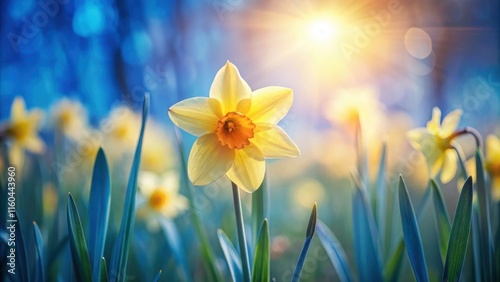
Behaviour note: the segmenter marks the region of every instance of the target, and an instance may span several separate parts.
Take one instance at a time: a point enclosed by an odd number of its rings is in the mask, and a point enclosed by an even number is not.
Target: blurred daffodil
[[[427,128],[418,128],[408,131],[407,136],[412,146],[423,153],[426,158],[428,166],[430,170],[431,177],[435,177],[441,170],[441,183],[447,183],[455,176],[457,168],[457,156],[453,148],[459,145],[452,143],[453,139],[464,132],[456,131],[462,112],[461,110],[455,110],[448,114],[441,123],[441,111],[436,106],[433,110],[432,118],[427,124]]]
[[[87,114],[85,108],[78,102],[74,101],[64,98],[57,102],[51,109],[51,116],[50,120],[52,126],[61,132],[67,137],[76,140],[82,137],[83,132],[87,129]]]
[[[492,195],[495,200],[500,200],[500,140],[497,136],[489,135],[486,141],[486,156],[485,165],[488,172],[492,179]]]
[[[105,133],[104,141],[105,140],[104,146],[108,155],[114,159],[119,159],[123,156],[124,152],[130,152],[136,146],[140,129],[140,117],[128,107],[124,106],[120,106],[113,109],[110,114],[109,117],[102,121],[100,130]]]
[[[144,201],[140,204],[138,213],[141,216],[145,217],[147,222],[150,227],[155,227],[155,216],[162,216],[171,219],[175,217],[180,213],[188,209],[188,204],[187,199],[179,193],[179,174],[174,171],[168,171],[161,175],[146,171],[140,171],[138,182],[141,194],[144,198]]]
[[[175,151],[172,145],[172,141],[163,128],[153,120],[150,120],[146,129],[144,137],[141,159],[141,169],[152,172],[161,173],[175,166],[174,157],[172,157]]]
[[[38,134],[39,129],[42,117],[42,112],[37,109],[28,112],[25,106],[25,100],[21,97],[16,97],[11,107],[11,113],[10,120],[5,123],[0,131],[0,135],[11,141],[11,145],[9,154],[12,164],[19,166],[22,162],[24,150],[36,153],[41,153],[44,151],[45,147],[44,143]]]
[[[263,181],[265,169],[265,158],[272,158],[294,157],[300,154],[299,150],[284,130],[276,124],[286,115],[291,106],[293,98],[292,89],[280,87],[266,87],[252,92],[250,88],[240,75],[238,69],[228,61],[217,73],[211,87],[209,98],[203,97],[197,97],[184,100],[176,104],[169,109],[170,118],[177,126],[190,133],[199,137],[195,142],[190,153],[188,163],[188,174],[191,181],[196,185],[207,185],[227,174],[230,180],[247,192],[254,192]]]

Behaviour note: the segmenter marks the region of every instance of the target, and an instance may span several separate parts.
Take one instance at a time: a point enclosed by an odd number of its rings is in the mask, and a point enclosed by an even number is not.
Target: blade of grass
[[[184,252],[182,248],[182,244],[180,236],[176,226],[172,221],[166,218],[162,218],[160,221],[161,226],[167,242],[173,254],[175,259],[180,266],[184,277],[185,281],[190,281],[188,266],[186,260],[184,256]]]
[[[106,157],[102,149],[100,147],[94,164],[89,202],[89,256],[92,269],[92,276],[94,281],[99,280],[101,268],[101,261],[103,256],[107,232],[111,197],[110,178]]]
[[[253,267],[252,278],[252,282],[270,281],[270,238],[267,219],[264,219],[260,230],[255,252]]]
[[[74,270],[78,281],[92,281],[92,276],[90,264],[86,242],[84,233],[83,228],[81,224],[80,217],[76,205],[70,193],[68,196],[67,216],[68,224],[68,234],[69,234],[72,259]]]
[[[306,232],[306,238],[302,249],[300,254],[295,268],[293,274],[291,282],[298,282],[300,279],[301,273],[310,244],[315,232],[316,227],[317,215],[317,204],[315,203],[312,210],[309,220]]]
[[[347,282],[354,281],[351,269],[346,254],[341,245],[333,233],[322,221],[318,220],[316,227],[318,237],[320,240],[336,271],[339,278],[341,282]]]
[[[443,279],[446,281],[457,281],[459,280],[464,261],[468,243],[471,222],[472,204],[472,178],[468,177],[462,189],[453,222],[449,240],[444,271],[444,275]]]
[[[186,170],[187,166],[181,135],[178,129],[176,127],[175,131],[180,157],[182,178],[186,188],[186,195],[188,199],[190,210],[191,219],[196,235],[199,240],[201,247],[201,255],[204,268],[208,275],[207,280],[212,282],[223,281],[222,275],[221,275],[219,270],[216,266],[216,259],[205,230],[201,222],[197,207],[196,207],[194,199],[194,188],[189,179]]]
[[[242,280],[243,274],[242,270],[241,261],[237,252],[230,240],[224,232],[223,230],[219,229],[217,232],[220,244],[228,264],[232,279],[235,282],[241,282]]]
[[[401,175],[400,174],[399,183],[399,200],[400,210],[404,239],[407,251],[415,277],[417,281],[429,281],[426,263],[421,239],[419,230],[414,211],[405,183]]]
[[[119,233],[114,245],[111,263],[111,280],[124,281],[125,277],[129,250],[129,245],[132,235],[135,218],[135,205],[137,186],[137,179],[140,163],[144,133],[148,115],[150,101],[149,94],[145,94],[142,110],[142,121],[138,143],[136,148],[130,173],[127,187],[125,203],[123,211],[122,219]]]
[[[385,232],[386,226],[385,221],[387,213],[387,206],[386,201],[387,197],[386,178],[385,178],[387,158],[387,145],[385,142],[382,147],[382,151],[379,165],[379,169],[377,177],[376,184],[377,194],[375,204],[378,230],[380,238],[385,238]],[[384,250],[384,240],[381,240],[381,246],[382,250]]]
[[[258,233],[264,218],[270,218],[268,213],[269,209],[269,192],[267,176],[266,174],[262,183],[256,191],[252,193],[252,208],[251,212],[252,212],[251,218],[252,222],[252,240],[254,247],[257,242]]]
[[[482,259],[480,253],[480,247],[479,224],[479,214],[478,210],[477,203],[473,204],[472,219],[471,217],[472,230],[471,235],[473,256],[474,268],[473,267],[475,277],[475,281],[484,281],[484,274],[481,270],[481,263]]]
[[[479,212],[480,248],[482,260],[482,272],[484,273],[486,281],[490,281],[493,276],[493,239],[490,221],[490,203],[489,194],[486,190],[486,184],[483,160],[480,148],[477,148],[475,153],[476,173],[476,187]]]
[[[356,188],[354,193],[352,206],[353,212],[354,242],[355,252],[356,256],[355,256],[361,281],[382,281],[382,267],[380,251],[380,245],[374,217],[367,198],[366,191],[362,186],[362,184],[353,177]]]
[[[434,206],[435,221],[435,225],[438,236],[438,240],[442,262],[446,261],[445,260],[448,246],[448,242],[450,234],[450,221],[449,217],[440,188],[432,178],[430,181],[430,186],[432,190],[432,194]]]
[[[102,282],[106,282],[108,281],[107,270],[106,261],[104,257],[102,257],[101,260],[100,268],[100,272],[99,281]]]
[[[161,277],[162,270],[160,270],[157,274],[153,280],[153,282],[155,282],[159,281],[160,275]]]
[[[22,223],[18,217],[17,209],[13,214],[14,218],[12,219],[8,218],[7,222],[10,226],[15,225],[14,230],[15,228],[16,240],[16,251],[18,258],[16,265],[19,269],[19,273],[20,281],[31,281],[30,272],[30,268],[28,263],[28,259],[26,246],[24,234],[21,227]]]
[[[405,251],[405,244],[404,240],[400,240],[399,244],[398,245],[390,257],[384,271],[384,281],[397,281],[400,273],[401,267],[403,260],[402,258]]]
[[[43,241],[41,233],[38,226],[35,221],[34,223],[33,221],[33,227],[35,242],[36,251],[37,259],[37,272],[36,281],[39,281],[44,282],[45,280],[45,274],[43,245]]]

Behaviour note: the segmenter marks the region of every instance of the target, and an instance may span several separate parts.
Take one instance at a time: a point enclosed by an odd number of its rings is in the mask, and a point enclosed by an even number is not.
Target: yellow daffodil
[[[57,102],[51,109],[51,125],[55,128],[61,132],[67,137],[76,140],[81,138],[83,133],[87,127],[87,114],[85,108],[78,102],[74,101],[64,98]]]
[[[42,111],[35,109],[29,112],[26,109],[24,99],[21,97],[16,97],[12,104],[10,120],[3,125],[0,135],[3,135],[6,139],[11,141],[11,145],[9,154],[12,164],[19,166],[22,162],[23,154],[24,150],[36,153],[42,153],[45,148],[43,140],[38,136],[38,132],[42,117]]]
[[[188,209],[188,202],[186,198],[179,193],[179,174],[174,171],[168,171],[161,175],[146,171],[141,171],[138,180],[138,184],[141,194],[144,198],[144,202],[139,207],[139,215],[145,218],[150,227],[155,227],[155,216],[162,216],[171,219],[175,217],[180,213]]]
[[[196,185],[207,185],[220,178],[225,174],[244,191],[253,192],[259,187],[263,180],[265,169],[265,158],[272,158],[294,157],[300,154],[299,149],[284,131],[277,124],[286,114],[291,106],[293,98],[292,89],[280,87],[267,87],[252,91],[233,64],[228,62],[217,73],[211,87],[209,98],[203,97],[197,97],[184,100],[176,104],[169,109],[169,115],[175,125],[192,134],[199,137],[195,142],[190,153],[188,163],[188,174],[191,181]]]
[[[430,177],[435,177],[441,169],[441,182],[446,183],[450,181],[455,176],[457,168],[457,156],[453,148],[457,144],[452,144],[452,140],[459,134],[456,130],[462,114],[462,110],[454,110],[445,117],[441,124],[441,111],[436,106],[433,110],[432,118],[427,124],[427,128],[418,128],[408,131],[407,136],[412,146],[423,153],[426,158],[428,166],[430,170]]]
[[[492,195],[494,200],[500,200],[500,140],[497,136],[489,135],[486,141],[486,158],[485,163],[486,169],[491,177],[492,181]]]

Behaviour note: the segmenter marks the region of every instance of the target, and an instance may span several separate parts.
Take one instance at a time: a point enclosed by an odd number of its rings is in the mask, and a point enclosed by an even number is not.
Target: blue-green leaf
[[[443,279],[446,281],[459,281],[460,276],[464,261],[468,243],[471,222],[472,204],[472,178],[468,177],[462,189],[453,222],[449,240],[444,271],[444,275]]]
[[[256,247],[254,254],[254,261],[252,271],[252,281],[255,282],[266,281],[270,281],[270,238],[267,219],[264,220],[260,229],[259,235]]]
[[[176,226],[172,221],[166,218],[161,218],[159,220],[165,236],[167,244],[168,244],[173,254],[176,261],[180,266],[185,279],[183,280],[190,281],[188,267],[184,254],[184,250],[182,248],[182,244],[180,236]]]
[[[378,234],[376,227],[375,220],[366,195],[365,189],[360,187],[361,184],[355,179],[356,188],[353,198],[353,218],[355,255],[361,282],[362,281],[382,281],[382,267],[380,249],[381,249]]]
[[[135,204],[137,188],[137,180],[140,164],[142,148],[143,138],[148,115],[150,101],[149,94],[146,93],[144,100],[142,111],[142,120],[139,138],[132,164],[127,187],[126,196],[120,229],[119,233],[114,245],[110,271],[112,280],[123,281],[125,279],[129,248],[130,239],[132,234],[135,218]]]
[[[103,256],[109,217],[110,203],[110,177],[106,157],[102,148],[99,148],[95,162],[93,171],[89,203],[89,255],[92,268],[92,276],[94,281],[98,280],[100,276],[101,261]]]
[[[438,239],[440,250],[441,258],[443,262],[445,259],[448,246],[448,242],[450,234],[450,222],[449,217],[440,188],[434,180],[430,180],[430,186],[432,190],[433,200],[434,206],[435,222],[436,230],[438,235]]]
[[[310,244],[311,241],[316,229],[317,217],[317,204],[315,203],[312,210],[309,220],[306,232],[306,238],[302,249],[297,262],[292,278],[292,282],[298,282],[300,279],[301,273]]]
[[[13,224],[14,227],[16,238],[15,244],[16,250],[15,256],[17,256],[15,265],[16,271],[16,275],[19,275],[20,281],[31,281],[30,272],[30,268],[28,263],[27,250],[23,232],[21,227],[22,223],[19,219],[17,210],[12,214],[15,217],[13,218],[10,217],[11,214],[8,214],[7,224],[8,232],[10,232],[9,226],[10,228]]]
[[[42,235],[36,222],[33,222],[33,227],[34,233],[35,243],[37,258],[37,269],[36,273],[38,274],[36,277],[36,281],[40,281],[44,282],[45,280],[45,272],[44,261],[43,242]]]
[[[92,281],[92,277],[90,264],[86,242],[84,233],[79,214],[75,203],[70,193],[68,199],[67,215],[68,225],[68,231],[70,242],[73,266],[77,277],[76,277],[78,281]]]
[[[155,277],[154,276],[153,282],[155,282],[159,281],[160,275],[161,277],[162,270],[159,270],[159,271]]]
[[[399,201],[403,232],[407,252],[417,281],[429,281],[426,263],[421,238],[413,207],[409,197],[406,185],[401,175],[400,174],[399,183]]]
[[[486,184],[483,160],[480,148],[477,148],[475,155],[476,171],[476,187],[479,212],[480,243],[482,272],[486,281],[491,281],[493,274],[493,239],[490,216],[490,203],[489,194],[486,189]]]
[[[338,276],[342,282],[347,282],[354,281],[351,269],[346,255],[341,245],[333,233],[322,221],[318,220],[316,227],[317,235],[320,240],[336,271]]]
[[[243,274],[242,270],[241,261],[239,255],[234,247],[234,246],[223,230],[219,229],[217,232],[220,244],[229,267],[232,279],[235,282],[243,281]]]

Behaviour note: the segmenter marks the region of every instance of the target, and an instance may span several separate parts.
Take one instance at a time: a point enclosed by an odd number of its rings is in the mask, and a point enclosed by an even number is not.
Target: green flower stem
[[[237,227],[239,244],[241,261],[242,261],[243,275],[243,281],[248,282],[250,281],[250,274],[249,259],[247,250],[246,239],[244,228],[244,224],[241,205],[241,200],[238,186],[233,182],[231,182],[232,184],[233,197]]]
[[[455,151],[457,155],[459,164],[461,171],[462,177],[467,180],[468,174],[464,161],[465,159],[463,152],[458,148],[454,146],[452,146],[452,149],[455,150]]]

